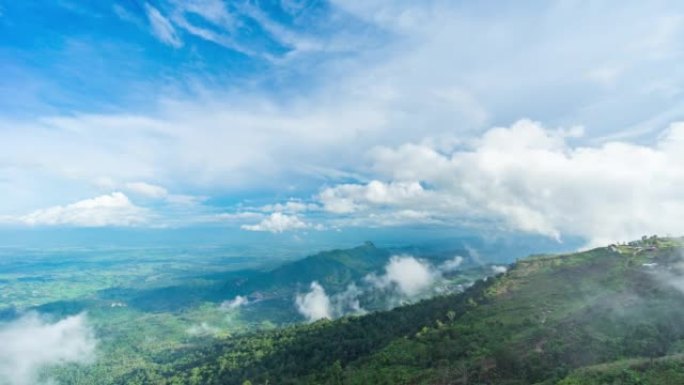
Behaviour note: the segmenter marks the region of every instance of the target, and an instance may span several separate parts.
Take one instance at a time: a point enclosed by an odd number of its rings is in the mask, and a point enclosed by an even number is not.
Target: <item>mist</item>
[[[296,307],[300,314],[307,318],[310,323],[321,319],[332,319],[331,304],[330,300],[323,287],[317,282],[315,281],[311,283],[309,292],[304,294],[298,294],[295,299]]]
[[[370,273],[358,282],[354,282],[348,285],[344,291],[329,295],[321,284],[316,281],[311,282],[309,291],[295,296],[295,304],[297,311],[310,322],[322,319],[332,319],[350,315],[360,315],[365,314],[369,311],[361,305],[363,300],[369,297],[381,298],[385,308],[392,308],[406,303],[410,303],[437,293],[444,293],[444,288],[438,286],[446,282],[445,275],[458,270],[466,259],[458,255],[437,265],[411,255],[393,255],[385,265],[381,273]],[[506,272],[506,267],[493,265],[491,268],[493,275]],[[236,300],[227,302],[233,304]]]
[[[40,378],[39,374],[41,370],[53,366],[73,363],[82,364],[87,364],[95,362],[97,341],[93,330],[89,324],[85,313],[65,318],[56,322],[51,322],[36,313],[29,313],[14,321],[0,326],[0,385],[32,385],[46,383],[47,379]]]

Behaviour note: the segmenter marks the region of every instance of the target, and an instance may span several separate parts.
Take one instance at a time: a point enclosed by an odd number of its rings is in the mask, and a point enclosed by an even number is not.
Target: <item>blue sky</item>
[[[634,2],[541,1],[537,2],[365,1],[195,1],[21,2],[0,0],[0,209],[0,226],[11,231],[70,228],[141,229],[220,227],[243,234],[263,233],[296,238],[370,228],[385,229],[435,228],[491,234],[529,234],[560,240],[578,237],[591,244],[631,239],[645,233],[682,234],[680,222],[684,209],[684,97],[684,7],[678,1]]]

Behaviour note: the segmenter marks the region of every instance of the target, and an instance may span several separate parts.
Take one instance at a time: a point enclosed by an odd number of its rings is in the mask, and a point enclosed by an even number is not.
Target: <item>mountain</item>
[[[129,372],[119,383],[198,384],[518,384],[570,385],[589,384],[684,384],[684,276],[683,239],[652,237],[625,245],[615,245],[573,254],[531,257],[515,262],[506,273],[477,282],[463,293],[438,297],[392,310],[245,335],[223,339],[206,348],[175,351],[157,361],[155,367]]]
[[[387,262],[391,254],[389,250],[377,248],[371,241],[352,249],[339,249],[323,252],[292,262],[280,266],[272,270],[253,275],[249,277],[231,280],[224,287],[224,295],[246,295],[255,292],[270,292],[278,294],[308,285],[315,280],[333,291],[342,290],[350,283],[361,278],[367,274],[381,269]]]

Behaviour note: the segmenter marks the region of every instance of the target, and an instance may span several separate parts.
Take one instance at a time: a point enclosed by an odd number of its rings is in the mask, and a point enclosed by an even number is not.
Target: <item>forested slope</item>
[[[614,246],[568,255],[534,257],[519,261],[505,274],[476,284],[462,294],[439,297],[390,311],[243,336],[219,341],[207,349],[175,352],[161,361],[155,370],[131,373],[121,383],[206,384],[267,384],[519,384],[642,383],[641,377],[651,379],[646,383],[680,384],[682,377],[682,360],[677,354],[684,349],[684,297],[677,287],[680,280],[681,243],[673,239],[648,239],[630,246]]]

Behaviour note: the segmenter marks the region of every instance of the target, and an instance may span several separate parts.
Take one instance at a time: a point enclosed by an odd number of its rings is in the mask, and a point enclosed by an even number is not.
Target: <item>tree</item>
[[[328,383],[330,385],[343,385],[344,381],[343,376],[343,370],[341,364],[339,360],[335,361],[330,370],[330,379]]]

